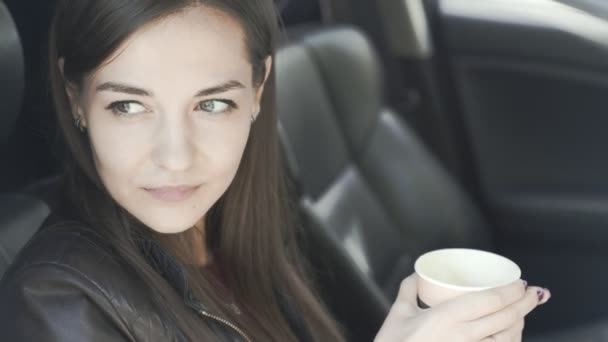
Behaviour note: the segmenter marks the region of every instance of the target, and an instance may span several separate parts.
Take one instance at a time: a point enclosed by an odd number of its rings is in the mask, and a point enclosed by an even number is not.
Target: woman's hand
[[[398,297],[391,309],[381,329],[376,337],[375,342],[515,342],[521,342],[525,316],[538,306],[547,302],[551,295],[548,290],[537,287],[529,287],[522,281],[503,287],[485,291],[467,294],[428,309],[420,309],[417,304],[417,275],[413,274],[402,282]]]

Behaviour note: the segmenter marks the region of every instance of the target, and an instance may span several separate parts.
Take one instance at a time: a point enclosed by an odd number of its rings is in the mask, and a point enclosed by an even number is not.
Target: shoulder
[[[96,335],[113,336],[113,340],[133,340],[148,336],[153,330],[156,338],[167,333],[167,329],[149,297],[144,284],[113,251],[108,242],[92,229],[81,223],[70,221],[66,221],[43,227],[23,249],[0,282],[0,325],[15,341],[30,340],[50,334],[58,336],[57,340],[69,339],[65,332],[82,339],[90,334]]]
[[[62,221],[44,227],[32,237],[20,252],[3,278],[3,283],[24,273],[30,273],[32,269],[40,270],[59,269],[98,284],[100,288],[107,288],[103,280],[110,272],[117,280],[123,277],[129,277],[130,273],[126,269],[126,265],[113,252],[110,244],[99,234],[82,223],[74,221]]]

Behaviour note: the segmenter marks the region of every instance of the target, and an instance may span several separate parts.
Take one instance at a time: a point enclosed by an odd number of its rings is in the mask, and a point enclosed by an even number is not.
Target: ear
[[[256,92],[255,103],[254,115],[258,115],[260,111],[261,105],[261,101],[265,86],[271,72],[273,64],[273,58],[270,56],[266,58],[265,63],[265,73],[264,80],[261,85],[257,88]]]
[[[61,57],[58,61],[58,66],[63,80],[66,93],[69,101],[72,114],[75,121],[79,115],[81,118],[81,125],[86,128],[86,119],[83,111],[79,101],[79,91],[78,87],[65,79],[64,72],[65,59]]]

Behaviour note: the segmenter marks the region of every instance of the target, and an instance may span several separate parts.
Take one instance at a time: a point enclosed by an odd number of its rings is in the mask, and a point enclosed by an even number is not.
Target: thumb
[[[414,273],[405,279],[401,283],[397,299],[398,302],[406,302],[417,306],[417,295],[418,291],[417,287],[418,283],[418,274]]]
[[[397,298],[391,307],[387,318],[385,321],[385,325],[392,326],[400,326],[403,324],[403,320],[417,315],[422,309],[419,308],[417,304],[417,290],[418,276],[414,273],[402,281]]]

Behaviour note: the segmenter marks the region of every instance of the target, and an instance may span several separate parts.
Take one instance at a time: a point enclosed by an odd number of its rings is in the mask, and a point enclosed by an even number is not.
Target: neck
[[[205,225],[204,220],[202,220],[194,226],[191,230],[191,238],[194,255],[195,265],[199,266],[203,266],[211,262],[211,258],[207,250],[207,247],[205,241]]]

